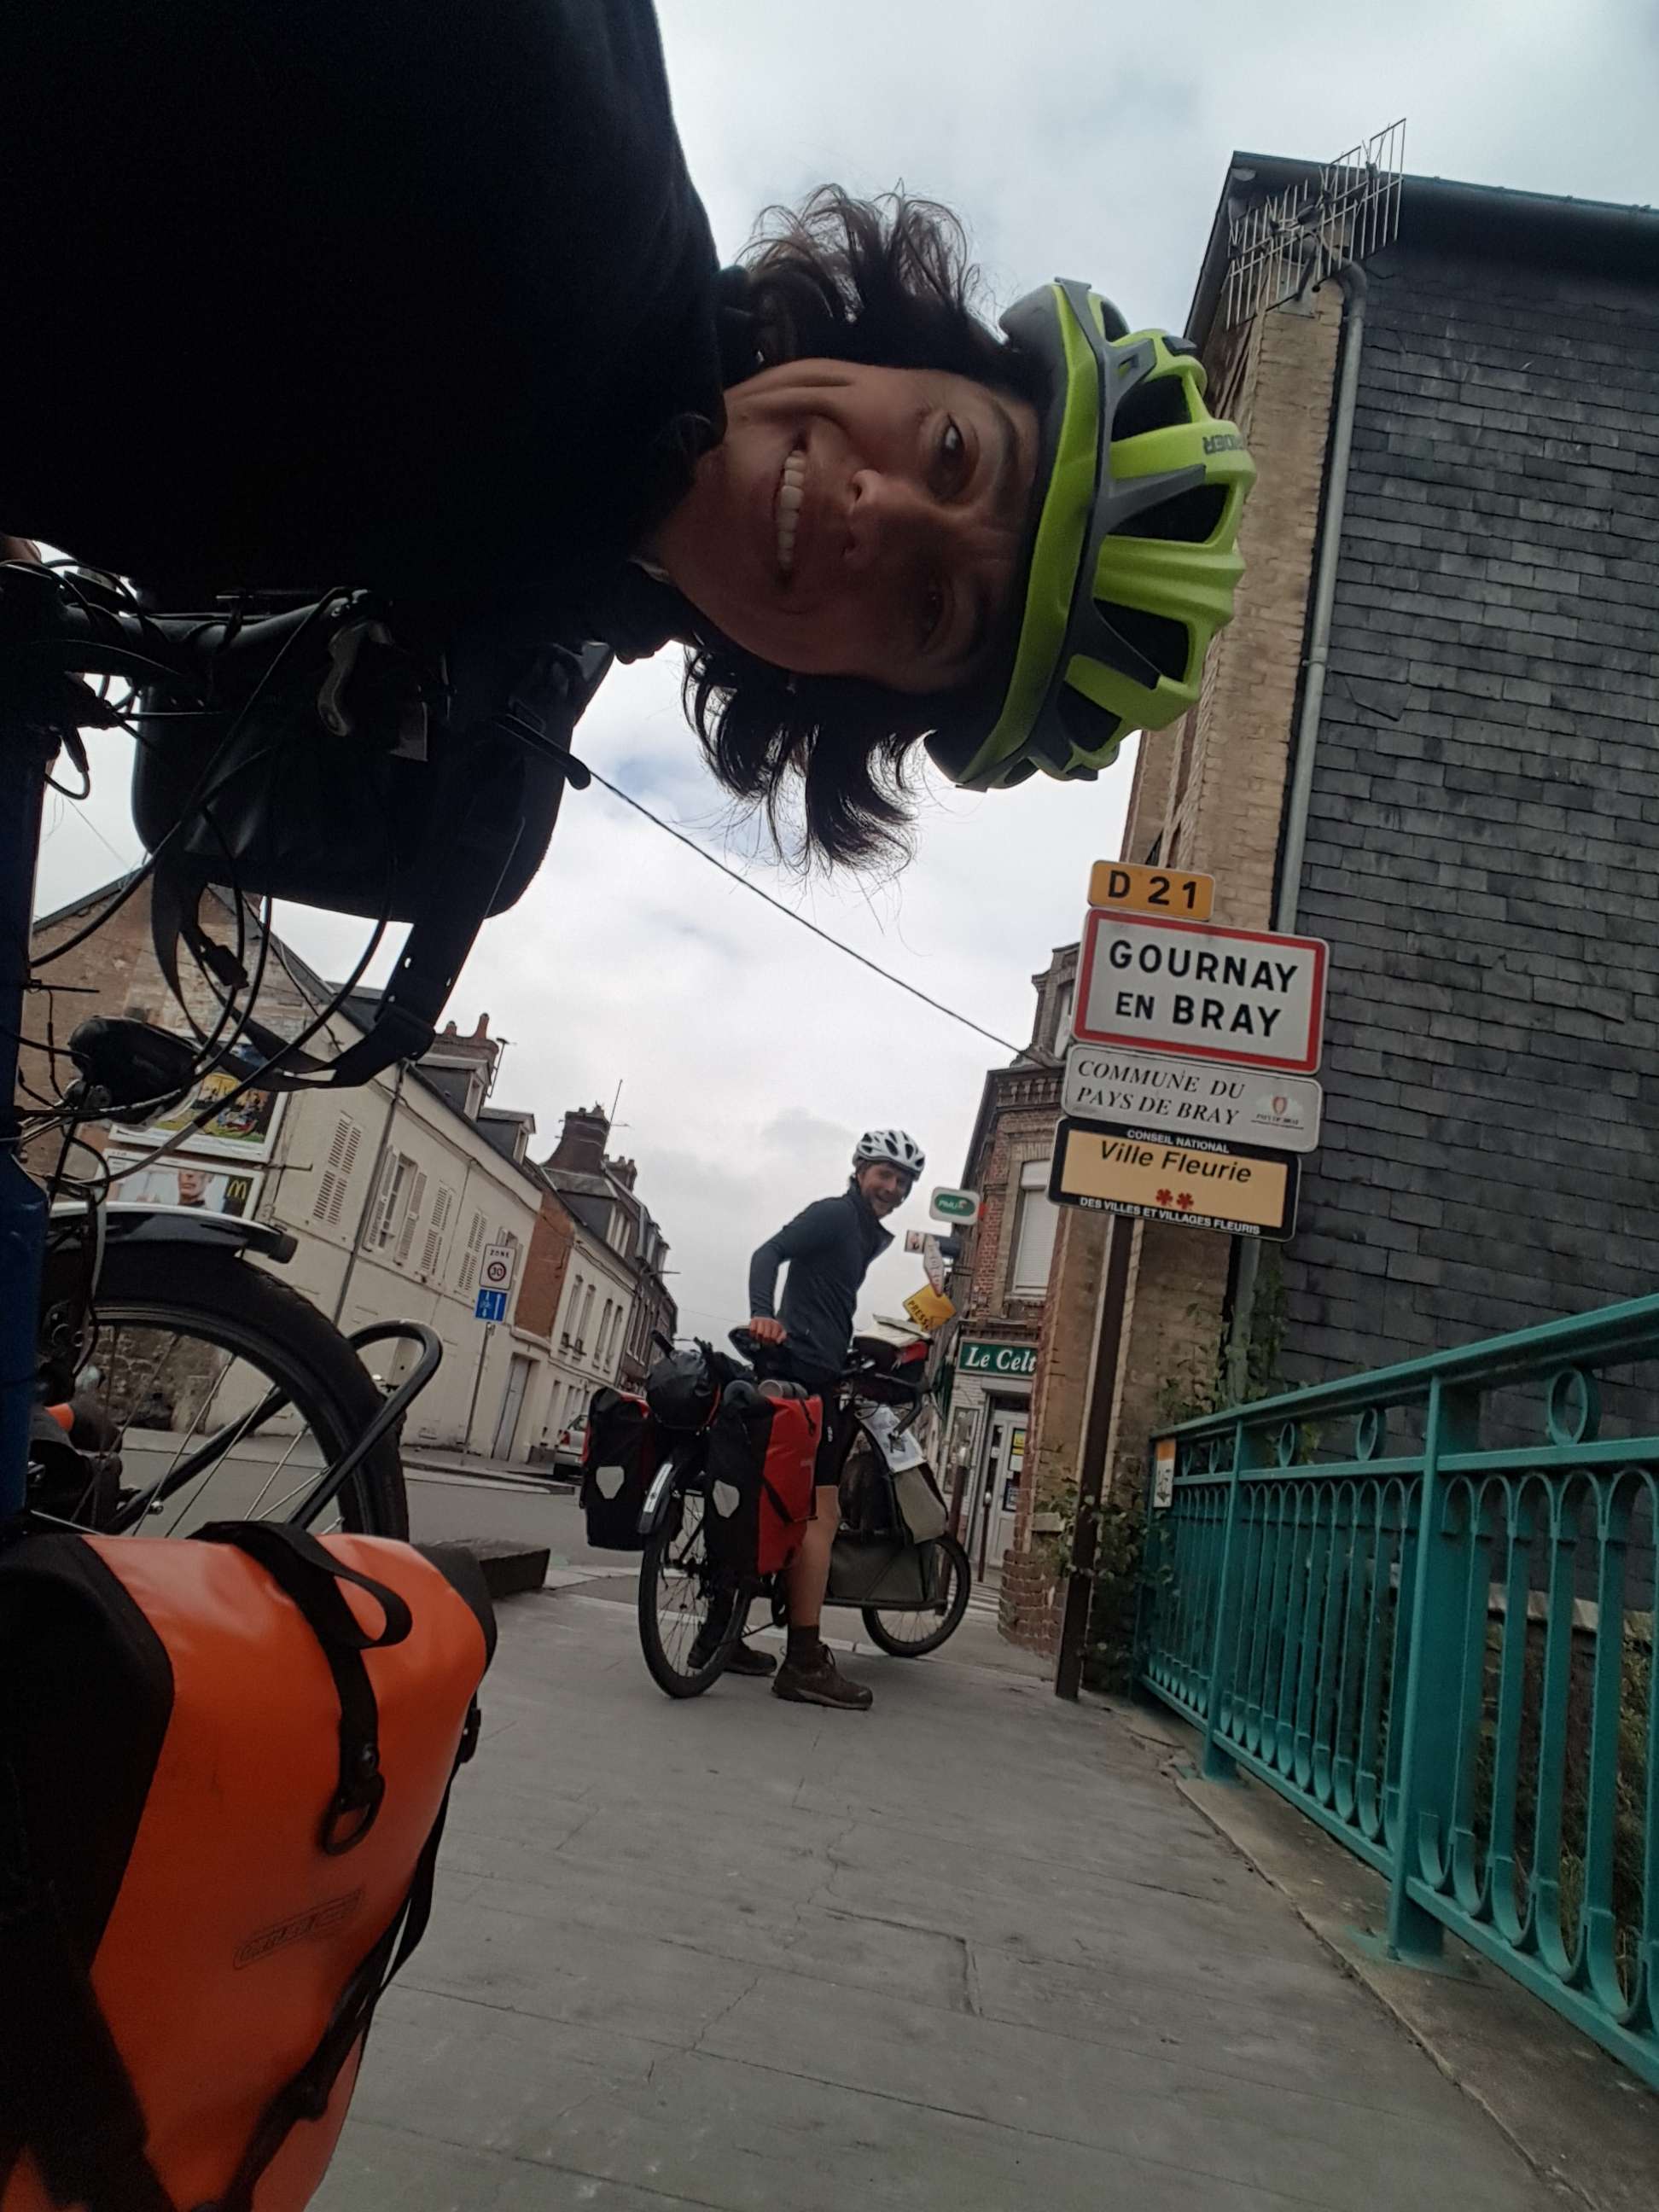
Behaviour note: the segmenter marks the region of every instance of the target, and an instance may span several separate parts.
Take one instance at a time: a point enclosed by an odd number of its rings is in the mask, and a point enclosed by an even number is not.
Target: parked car
[[[553,1457],[555,1471],[572,1474],[579,1473],[582,1464],[586,1447],[586,1419],[583,1414],[559,1433]]]

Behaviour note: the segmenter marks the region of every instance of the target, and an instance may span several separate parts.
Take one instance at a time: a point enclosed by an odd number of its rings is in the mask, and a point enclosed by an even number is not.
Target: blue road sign
[[[475,1307],[475,1318],[489,1322],[499,1322],[505,1318],[507,1293],[504,1291],[482,1288],[477,1291]]]

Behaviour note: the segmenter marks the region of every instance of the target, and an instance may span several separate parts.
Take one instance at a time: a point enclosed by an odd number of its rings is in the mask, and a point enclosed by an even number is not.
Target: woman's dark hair
[[[975,310],[981,282],[959,221],[942,205],[898,192],[867,201],[825,185],[797,210],[767,210],[744,254],[761,367],[810,357],[956,373],[1022,398],[1040,398],[1023,362]],[[949,696],[909,696],[859,678],[791,676],[719,636],[705,636],[689,648],[684,701],[711,766],[727,789],[763,811],[775,842],[786,844],[782,814],[799,780],[803,854],[836,864],[904,854],[906,755],[950,714]]]

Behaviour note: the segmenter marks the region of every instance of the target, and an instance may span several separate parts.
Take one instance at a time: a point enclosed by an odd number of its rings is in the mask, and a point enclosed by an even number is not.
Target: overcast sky
[[[863,191],[903,184],[957,207],[1000,303],[1057,273],[1087,277],[1137,323],[1182,324],[1232,150],[1328,158],[1404,114],[1411,172],[1613,201],[1651,201],[1659,16],[1646,0],[1395,0],[1393,6],[1191,0],[1177,9],[1088,0],[659,0],[681,133],[723,251],[738,248],[757,210],[831,178]],[[665,1228],[684,1327],[707,1334],[743,1317],[750,1249],[803,1203],[839,1188],[854,1135],[868,1123],[901,1123],[923,1141],[941,1181],[958,1176],[992,1045],[890,988],[764,906],[596,788],[569,798],[546,863],[518,908],[486,927],[451,1005],[463,1029],[483,1010],[511,1043],[496,1099],[537,1114],[539,1147],[551,1148],[563,1109],[623,1095],[614,1147],[639,1159],[641,1193]],[[679,714],[672,656],[610,678],[579,739],[596,764],[858,949],[1017,1044],[1030,1034],[1032,974],[1078,932],[1091,860],[1115,852],[1130,777],[1129,754],[1094,787],[1034,783],[978,800],[929,786],[917,860],[893,882],[797,882],[732,836]],[[127,811],[125,742],[94,738],[95,794],[83,809],[52,797],[37,903],[43,911],[105,881],[139,855]],[[326,975],[350,965],[360,926],[290,908],[283,932]],[[897,1250],[872,1272],[865,1310],[893,1313],[921,1275]],[[924,1196],[895,1225],[922,1225]]]

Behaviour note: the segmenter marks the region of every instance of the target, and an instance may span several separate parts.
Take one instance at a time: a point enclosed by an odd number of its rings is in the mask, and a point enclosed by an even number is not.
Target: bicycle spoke
[[[271,1471],[244,1517],[251,1518],[257,1517],[269,1496],[272,1487],[286,1469],[302,1438],[302,1432],[296,1432],[287,1450]],[[310,1486],[307,1482],[278,1499],[276,1510],[279,1511]]]
[[[175,1450],[167,1474],[176,1471],[186,1445],[202,1422],[203,1416],[210,1411],[234,1363],[228,1359],[216,1377],[211,1391],[192,1420],[191,1426]],[[165,1533],[169,1536],[176,1534],[186,1514],[204,1495],[215,1476],[210,1474],[203,1484],[190,1493]],[[164,1475],[157,1489],[165,1492],[167,1477]],[[223,1458],[222,1454],[218,1464],[222,1465]]]

